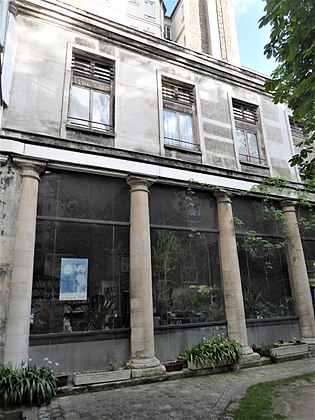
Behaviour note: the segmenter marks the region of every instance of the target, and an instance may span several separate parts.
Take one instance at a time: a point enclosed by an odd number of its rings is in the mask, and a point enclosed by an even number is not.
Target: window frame
[[[235,137],[239,161],[243,164],[250,164],[267,166],[267,162],[263,148],[261,132],[259,121],[258,106],[256,105],[232,98],[232,108],[235,127]],[[238,139],[238,132],[243,130],[246,150],[247,154],[240,153],[240,143]],[[255,151],[257,152],[257,156],[251,152],[250,138],[250,134],[255,135]]]
[[[155,19],[155,1],[145,0],[144,5],[144,13],[145,17],[152,18],[150,19]]]
[[[195,117],[196,115],[196,108],[195,87],[193,86],[176,80],[162,77],[162,86],[163,124],[163,133],[164,147],[174,148],[178,148],[185,151],[196,152],[200,152],[200,146],[197,140],[197,134]],[[175,113],[177,138],[170,138],[166,137],[165,120],[165,111]],[[190,116],[191,126],[192,141],[185,141],[181,133],[181,116]]]
[[[115,68],[115,63],[109,59],[82,51],[72,50],[70,87],[67,117],[67,128],[91,131],[105,135],[114,134],[114,90]],[[88,100],[85,104],[88,115],[88,119],[72,115],[72,108],[74,101],[74,87],[83,92],[88,90]],[[92,120],[96,112],[94,107],[96,102],[97,95],[103,95],[104,98],[107,97],[106,113],[102,114],[102,121]]]

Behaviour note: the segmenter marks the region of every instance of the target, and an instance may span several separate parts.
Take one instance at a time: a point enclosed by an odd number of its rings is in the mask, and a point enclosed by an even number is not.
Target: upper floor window
[[[257,113],[257,106],[234,99],[232,101],[233,105],[233,109],[236,131],[236,141],[237,141],[239,157],[240,161],[261,164],[265,163],[265,159],[262,158],[262,151],[259,142],[258,118]]]
[[[192,150],[199,150],[199,147],[196,143],[194,132],[194,122],[195,106],[194,89],[192,86],[184,84],[180,84],[174,81],[164,80],[162,84],[163,110],[164,132],[164,143],[167,145],[184,148]]]
[[[114,68],[112,63],[86,56],[74,54],[72,61],[72,76],[70,97],[68,119],[68,124],[74,127],[83,128],[104,132],[108,132],[113,130],[112,102],[113,92]]]
[[[293,140],[295,147],[299,143],[308,138],[304,130],[304,127],[300,123],[294,122],[292,117],[289,118],[290,124],[290,128]]]
[[[167,26],[164,26],[164,38],[168,40],[171,40],[171,27]]]
[[[151,1],[145,0],[145,13],[144,11],[145,16],[146,16],[154,18],[155,16],[155,3]]]

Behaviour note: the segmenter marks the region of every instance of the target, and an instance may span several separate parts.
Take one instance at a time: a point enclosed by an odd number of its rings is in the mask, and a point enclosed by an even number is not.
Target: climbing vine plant
[[[259,214],[261,224],[267,226],[269,222],[275,229],[274,235],[265,234],[261,231],[254,230],[255,226],[249,228],[242,216],[234,217],[231,222],[240,239],[238,242],[239,247],[253,260],[258,257],[262,268],[264,266],[266,285],[273,277],[270,270],[275,269],[275,264],[278,264],[279,251],[285,248],[290,239],[290,235],[286,227],[283,211],[279,207],[279,199],[287,200],[291,199],[297,202],[301,206],[308,208],[310,212],[310,217],[306,218],[302,217],[298,217],[298,223],[301,234],[305,233],[315,228],[315,215],[314,206],[311,201],[311,194],[315,192],[313,188],[306,188],[298,190],[291,186],[289,182],[280,178],[268,178],[248,191],[230,191],[235,196],[241,198],[250,197],[260,199],[261,205],[261,210]],[[244,305],[247,318],[264,318],[270,316],[284,316],[294,312],[294,306],[292,297],[285,296],[276,305],[264,300],[262,290],[255,294],[249,282],[249,286],[244,288],[243,292],[244,296]],[[193,205],[195,190],[199,188],[203,188],[213,192],[220,192],[220,187],[209,184],[202,184],[190,179],[187,195],[187,203]]]

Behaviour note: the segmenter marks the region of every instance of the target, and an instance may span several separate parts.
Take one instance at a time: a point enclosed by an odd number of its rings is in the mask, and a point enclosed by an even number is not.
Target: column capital
[[[10,0],[9,3],[9,12],[13,14],[13,15],[15,18],[18,14],[18,9],[16,3],[16,1],[14,0]]]
[[[286,212],[295,212],[296,210],[296,208],[297,202],[293,200],[284,200],[280,202],[280,205],[283,211]]]
[[[12,160],[15,165],[22,170],[22,172],[21,176],[24,177],[33,178],[39,181],[40,181],[40,175],[44,172],[46,164],[45,162],[37,161],[30,160],[22,158],[14,157]]]
[[[140,175],[128,175],[127,180],[127,182],[130,187],[130,192],[139,191],[149,192],[149,188],[155,181],[155,179],[150,178],[146,178]]]
[[[229,192],[225,190],[220,190],[222,191],[214,192],[214,197],[215,195],[218,204],[221,203],[232,203],[231,196],[232,198],[232,194]]]

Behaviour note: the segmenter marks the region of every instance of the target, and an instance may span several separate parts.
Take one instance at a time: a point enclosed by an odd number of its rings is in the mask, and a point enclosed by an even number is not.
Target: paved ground
[[[229,419],[233,418],[231,414],[249,386],[258,383],[307,373],[315,371],[315,358],[301,360],[245,369],[235,372],[187,378],[117,389],[56,398],[49,407],[44,407],[39,410],[39,416],[40,420],[51,419],[87,420],[94,419],[103,419],[114,420],[118,419],[139,420],[169,420],[178,419],[182,420],[205,419],[210,420]],[[290,393],[286,393],[280,397],[278,410],[283,402],[283,412],[293,420],[314,420],[315,416],[314,403],[314,384],[312,388],[295,386]]]

